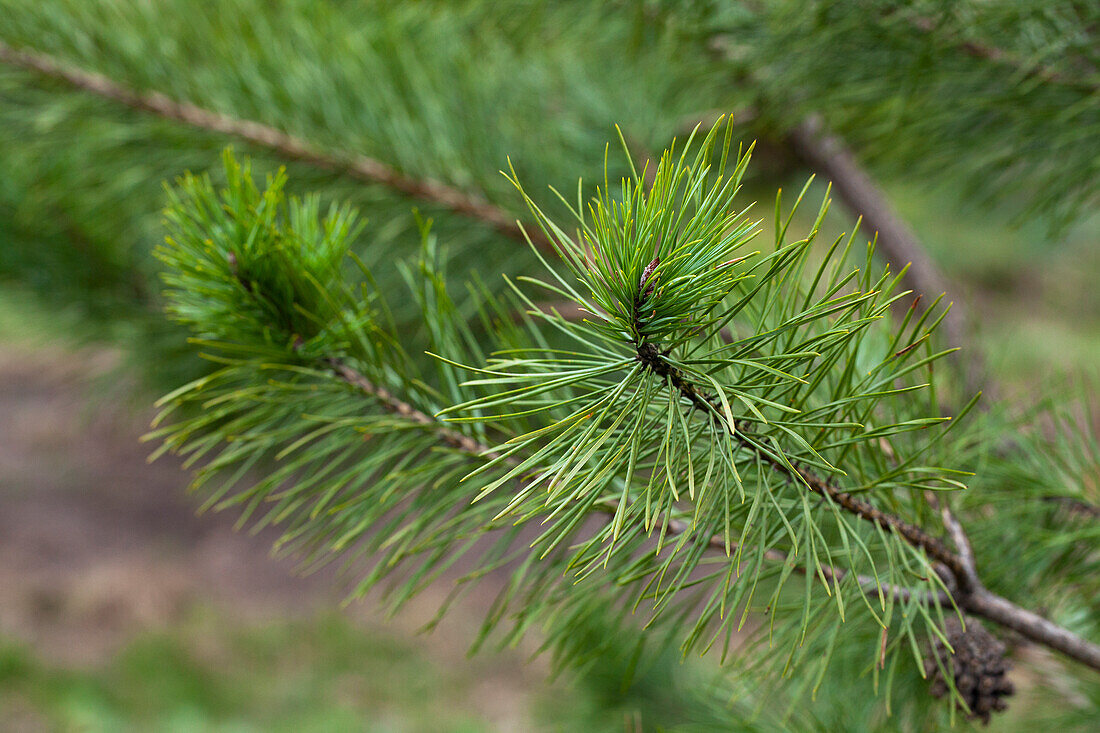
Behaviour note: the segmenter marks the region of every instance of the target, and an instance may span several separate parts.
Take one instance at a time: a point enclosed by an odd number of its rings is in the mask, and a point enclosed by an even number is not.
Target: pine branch
[[[1026,78],[1031,78],[1051,83],[1074,87],[1095,92],[1100,91],[1100,82],[1084,79],[1077,79],[1042,64],[1030,64],[999,47],[968,39],[964,39],[948,36],[948,40],[970,56],[1012,68]],[[935,20],[927,17],[913,17],[909,20],[913,27],[927,34],[934,33],[940,29]]]
[[[637,347],[637,359],[654,373],[668,380],[682,396],[710,419],[721,430],[728,430],[731,436],[775,470],[788,475],[814,493],[827,498],[845,511],[898,535],[950,570],[958,590],[952,598],[960,609],[1010,628],[1031,640],[1057,650],[1095,669],[1100,671],[1100,646],[1080,637],[1050,621],[984,589],[978,576],[970,543],[957,519],[945,507],[942,512],[945,526],[958,548],[958,553],[950,551],[944,543],[924,530],[847,493],[812,473],[763,449],[761,440],[745,430],[744,424],[738,422],[731,428],[723,418],[718,400],[690,383],[680,370],[668,363],[653,344],[643,343]]]
[[[681,371],[664,360],[656,347],[650,343],[643,343],[637,346],[637,358],[648,370],[670,382],[682,396],[707,416],[718,429],[726,431],[744,448],[750,451],[771,468],[789,477],[818,495],[826,498],[847,512],[902,537],[913,546],[925,550],[929,557],[947,566],[957,578],[964,573],[962,558],[950,551],[942,541],[928,534],[924,530],[897,517],[883,512],[867,502],[851,495],[811,472],[779,457],[763,448],[763,440],[748,431],[746,422],[735,422],[731,427],[722,416],[722,410],[717,398],[701,390],[687,380]]]
[[[953,595],[922,593],[922,603],[955,603],[962,610],[1009,628],[1031,640],[1056,650],[1095,669],[1100,670],[1100,647],[1038,615],[986,590],[978,579],[972,550],[959,523],[946,508],[942,509],[945,527],[959,547],[958,554],[951,552],[942,542],[921,529],[848,494],[806,470],[788,465],[760,447],[760,442],[739,427],[731,433],[773,468],[800,481],[812,491],[827,498],[848,512],[900,536],[948,568],[955,580]],[[342,380],[379,400],[387,410],[420,424],[431,427],[441,441],[468,453],[490,459],[499,456],[492,448],[456,431],[450,430],[437,420],[395,397],[338,359],[327,358],[322,361],[328,364]],[[722,430],[726,428],[715,398],[699,390],[685,380],[683,374],[663,360],[650,343],[638,347],[638,359],[656,374],[670,380],[682,396],[711,418]],[[888,596],[905,601],[912,597],[912,590],[892,585],[883,586],[877,579],[859,575],[855,581],[866,594],[883,590]],[[673,518],[668,521],[667,533],[674,537],[690,531],[689,522]],[[820,564],[817,569],[829,580],[843,581],[848,571]],[[723,535],[714,535],[707,541],[711,549],[729,558],[729,549]],[[764,556],[783,565],[791,561],[785,553],[769,549]],[[613,504],[598,506],[599,511],[614,513],[616,508]],[[805,568],[795,565],[795,572],[806,573]]]
[[[451,430],[437,420],[396,397],[388,390],[372,382],[337,357],[325,357],[320,362],[333,370],[344,382],[357,388],[364,393],[377,399],[387,411],[406,419],[433,429],[442,442],[472,455],[492,458],[496,455],[490,448],[457,431]]]
[[[368,268],[360,290],[347,287],[339,262],[311,256],[320,241],[328,259],[339,217],[326,221],[324,238],[312,225],[317,209],[292,203],[286,225],[266,217],[274,196],[258,207],[246,197],[202,198],[181,232],[188,243],[169,256],[172,311],[225,368],[165,398],[185,426],[164,432],[174,447],[204,465],[196,481],[212,497],[284,525],[286,543],[316,559],[363,546],[373,565],[360,590],[395,572],[399,604],[477,543],[478,576],[508,561],[480,543],[544,519],[538,543],[513,551],[522,563],[486,626],[513,612],[518,635],[549,608],[551,624],[603,593],[621,601],[634,588],[663,623],[697,620],[683,651],[714,643],[740,609],[774,614],[781,630],[801,633],[787,665],[828,644],[822,674],[835,640],[874,632],[875,667],[888,651],[911,645],[920,666],[918,632],[939,635],[949,605],[993,620],[1089,664],[1096,646],[983,588],[966,532],[944,506],[942,530],[955,546],[935,536],[921,489],[961,488],[954,443],[935,445],[947,430],[909,433],[936,424],[919,399],[897,396],[922,389],[936,402],[927,337],[939,321],[907,311],[897,331],[883,325],[862,341],[858,334],[900,300],[889,277],[846,276],[848,249],[811,281],[790,243],[777,233],[775,253],[733,268],[742,258],[708,258],[715,244],[735,242],[744,231],[706,190],[669,205],[654,168],[637,180],[667,216],[627,216],[619,239],[639,243],[634,261],[604,259],[583,218],[576,244],[588,269],[601,268],[603,296],[619,285],[616,272],[646,300],[644,325],[634,302],[633,343],[616,329],[616,292],[594,304],[571,298],[570,286],[554,291],[603,323],[587,330],[562,325],[564,310],[548,308],[516,329],[502,300],[479,311],[484,329],[472,337],[465,314],[439,307],[443,280],[399,265],[423,313],[431,352],[479,366],[477,378],[464,383],[450,361],[432,379],[400,349],[419,336],[389,326]],[[94,74],[69,70],[49,57],[15,51],[0,58],[157,117],[248,140],[283,155],[439,204],[517,239],[525,237],[503,207],[425,176],[442,176],[434,164],[398,168],[354,154],[346,142],[321,148],[271,127],[135,90]],[[612,194],[591,215],[616,219],[631,191],[624,181],[622,201]],[[543,249],[565,245],[557,229],[526,235]],[[569,332],[592,340],[575,352],[557,350]],[[291,131],[304,128],[267,113],[242,113]],[[661,251],[664,269],[643,264],[672,237],[682,249]],[[680,229],[689,199],[709,213]],[[220,94],[176,93],[221,110]],[[993,588],[1013,588],[994,575],[1010,564],[987,561]],[[465,412],[458,429],[440,418],[439,407]],[[256,277],[234,280],[236,253]],[[754,595],[758,583],[774,594],[765,607]],[[805,579],[804,595],[784,582],[796,573]],[[502,335],[507,327],[524,332],[525,340]],[[599,528],[592,519],[599,512],[612,517]],[[561,644],[557,631],[547,633],[547,644]]]
[[[728,180],[719,172],[707,188],[707,156],[715,143],[716,126],[707,137],[694,164],[673,164],[667,151],[652,187],[640,178],[623,184],[622,203],[600,195],[591,209],[592,225],[576,211],[587,245],[583,249],[523,194],[547,236],[556,238],[559,252],[575,276],[592,291],[591,302],[560,278],[551,291],[572,296],[588,313],[599,314],[604,325],[572,324],[584,337],[629,342],[636,362],[667,385],[673,394],[703,414],[714,430],[754,457],[757,464],[776,471],[845,512],[898,537],[949,571],[958,607],[998,622],[1011,618],[1012,627],[1032,640],[1038,641],[1100,670],[1100,648],[986,590],[978,578],[968,538],[949,511],[943,518],[958,547],[958,553],[923,528],[882,510],[846,491],[783,454],[778,447],[767,449],[764,438],[749,431],[749,420],[733,418],[725,399],[702,389],[669,355],[678,348],[691,352],[686,343],[705,329],[704,339],[716,337],[730,318],[710,314],[720,301],[722,270],[743,258],[728,259],[748,230],[709,211],[722,211],[715,201],[736,187],[748,158],[742,157]],[[664,212],[679,206],[694,212],[708,212],[668,230]],[[691,367],[707,376],[717,374],[713,356]],[[698,192],[692,203],[676,198],[679,185]],[[757,322],[753,328],[771,335],[784,329]],[[784,229],[777,204],[777,255]],[[700,171],[681,184],[683,170]],[[563,317],[538,313],[547,320],[564,322]],[[683,253],[686,241],[693,243],[689,254]],[[827,208],[827,200],[819,214],[819,224]],[[908,353],[909,346],[898,351],[895,357]],[[719,383],[711,376],[709,381],[720,391]],[[875,289],[870,279],[862,287]],[[728,148],[721,148],[724,162]]]
[[[329,151],[270,126],[251,120],[235,118],[185,102],[179,102],[157,91],[138,92],[99,74],[71,67],[47,54],[14,48],[0,41],[0,62],[31,71],[128,107],[204,130],[238,138],[271,150],[288,159],[300,161],[323,169],[335,171],[364,182],[382,185],[413,198],[435,203],[461,215],[478,220],[507,237],[520,241],[526,241],[522,230],[515,218],[478,195],[463,191],[436,180],[411,177],[376,159],[346,151]],[[540,245],[547,246],[549,242],[541,241],[538,231],[529,235]]]
[[[501,455],[491,447],[450,428],[444,423],[397,398],[388,390],[375,384],[338,358],[326,357],[320,361],[331,368],[340,379],[379,401],[384,409],[401,417],[431,428],[441,442],[484,459],[496,459]],[[894,600],[909,601],[914,595],[914,590],[891,584],[882,584],[878,579],[863,575],[856,575],[856,582],[865,594],[876,594],[881,591]],[[799,575],[808,572],[804,566],[791,563],[791,558],[785,553],[770,548],[763,553],[767,559],[778,564],[789,564]],[[666,535],[672,538],[691,532],[690,522],[677,518],[668,518]],[[847,577],[849,571],[820,563],[816,569],[826,580],[840,582]],[[953,598],[946,592],[931,593],[918,591],[922,603],[948,605]],[[710,550],[728,558],[731,552],[723,535],[713,535],[707,540]],[[607,502],[594,508],[602,513],[615,514],[618,502]],[[520,461],[513,457],[503,458],[506,464],[514,466]],[[523,484],[523,478],[517,482]]]
[[[1028,639],[1060,652],[1094,670],[1100,671],[1100,645],[1090,642],[1034,612],[1017,605],[979,585],[961,598],[960,608],[974,615],[987,619],[1016,632]]]

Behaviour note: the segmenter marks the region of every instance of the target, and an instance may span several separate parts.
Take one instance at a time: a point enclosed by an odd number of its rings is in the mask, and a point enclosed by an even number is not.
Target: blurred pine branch
[[[1095,207],[1100,114],[1096,93],[1098,11],[1083,3],[546,3],[535,0],[412,4],[238,0],[201,7],[189,0],[150,3],[0,0],[0,254],[0,275],[17,279],[55,302],[79,303],[92,323],[129,335],[151,368],[175,383],[197,376],[181,419],[196,432],[173,447],[219,458],[204,477],[233,465],[237,482],[259,470],[259,483],[237,494],[231,481],[209,495],[214,502],[233,495],[248,515],[286,525],[292,546],[345,546],[401,492],[423,510],[381,550],[396,558],[428,553],[394,601],[434,578],[442,558],[480,537],[507,504],[488,497],[464,514],[468,494],[430,496],[521,434],[474,411],[449,442],[435,412],[492,395],[526,364],[539,379],[563,375],[546,400],[575,388],[605,395],[611,374],[577,377],[556,359],[561,340],[589,326],[525,301],[507,282],[536,271],[552,249],[588,240],[532,226],[558,202],[550,192],[531,193],[529,213],[498,171],[514,161],[513,179],[557,186],[580,214],[596,182],[635,178],[632,158],[602,154],[612,122],[646,161],[704,109],[755,109],[744,130],[842,181],[846,174],[797,142],[806,120],[821,120],[812,141],[838,134],[855,169],[947,188],[964,180],[962,200],[1060,231]],[[587,515],[610,515],[607,555],[649,552],[644,533],[660,518],[673,557],[704,575],[723,565],[723,551],[757,552],[754,568],[776,589],[764,613],[813,620],[808,642],[790,659],[814,660],[814,639],[833,639],[826,653],[879,679],[915,729],[928,726],[918,663],[879,669],[878,644],[889,644],[891,661],[905,636],[848,623],[840,636],[825,598],[784,585],[794,574],[806,588],[846,590],[857,609],[884,566],[893,574],[914,545],[838,522],[831,535],[816,524],[823,506],[840,506],[827,490],[808,506],[786,492],[820,472],[872,496],[872,506],[938,535],[958,523],[975,544],[972,563],[962,541],[940,554],[955,581],[914,595],[906,589],[937,579],[918,565],[882,584],[892,602],[916,611],[948,591],[961,600],[978,567],[985,585],[970,611],[1007,618],[988,603],[998,597],[1045,612],[1078,637],[1095,636],[1096,448],[1084,389],[1036,406],[1001,405],[930,442],[928,427],[891,438],[888,427],[938,415],[939,404],[967,404],[932,324],[940,316],[902,309],[893,330],[872,326],[896,281],[873,282],[870,259],[836,294],[857,287],[869,300],[827,317],[855,318],[850,360],[853,376],[872,368],[866,348],[920,361],[932,389],[880,398],[905,412],[885,419],[877,407],[828,425],[768,412],[830,383],[798,388],[792,343],[751,338],[752,329],[796,317],[818,256],[808,250],[779,268],[743,327],[694,322],[719,296],[687,287],[667,313],[648,316],[674,343],[642,338],[618,356],[695,407],[664,427],[680,459],[668,477],[738,467],[718,455],[757,456],[746,471],[779,498],[754,510],[789,524],[744,524],[764,536],[748,544],[726,537],[737,510],[711,528],[680,504],[648,505],[643,519],[620,491],[574,509],[563,499],[552,527],[580,529]],[[238,251],[231,221],[213,238],[209,216],[173,221],[223,254],[210,271],[193,273],[194,298],[177,287],[170,301],[184,322],[206,324],[197,338],[221,367],[200,367],[149,308],[160,304],[149,254],[160,239],[161,181],[191,170],[227,180],[212,162],[228,136],[243,140],[258,172],[292,160],[290,181],[317,195],[287,209],[288,222],[264,219],[257,251]],[[587,658],[573,637],[581,620],[633,630],[627,608],[593,589],[579,608],[551,576],[572,562],[564,544],[549,543],[547,566],[525,559],[516,585],[504,593],[496,622],[519,605],[516,634],[535,624],[539,609],[562,603],[544,633],[565,664]],[[836,708],[879,727],[882,705],[820,666],[794,685],[820,686],[822,701],[804,717],[791,696],[783,721],[822,726]],[[637,250],[627,265],[639,320],[647,298],[669,299],[693,271]],[[389,482],[382,504],[337,526],[299,514],[315,498],[319,518],[340,507],[322,493]],[[613,480],[611,452],[584,442],[576,463],[552,463],[562,482]],[[675,355],[705,324],[735,335],[704,367]],[[923,499],[933,465],[977,474],[939,504]],[[426,362],[423,349],[478,368],[504,369],[496,384],[466,385],[453,364]],[[548,295],[598,319],[629,293],[594,303],[554,287]],[[598,568],[586,557],[587,572],[637,584],[650,564]],[[367,276],[356,294],[345,293],[345,248],[354,248]],[[322,209],[346,200],[370,221],[366,236],[352,236],[349,209],[337,207],[319,230]],[[444,238],[449,271],[475,274],[468,288],[447,288],[435,235]],[[754,386],[734,400],[713,384],[725,368]],[[905,274],[927,273],[923,306],[948,289],[930,262]],[[864,568],[852,548],[834,543],[852,536],[886,554]],[[690,458],[723,423],[732,431],[719,452]],[[239,224],[255,214],[242,179],[233,175]],[[637,450],[635,480],[670,457]],[[492,356],[494,348],[548,349],[540,358]],[[718,706],[723,726],[743,725],[747,710]],[[541,254],[517,242],[517,218],[543,247]],[[676,582],[697,595],[706,584],[681,567]],[[214,184],[189,177],[188,197],[213,196]],[[484,563],[489,569],[516,557],[505,541]],[[629,199],[602,186],[604,215]],[[1079,698],[1096,699],[1093,680],[1073,675]],[[859,423],[868,432],[860,440],[828,438]],[[830,460],[831,451],[856,451],[855,467]],[[966,332],[955,329],[946,343],[973,346]],[[738,694],[762,700],[762,688],[746,683]],[[549,426],[516,414],[525,431]],[[787,332],[816,327],[825,310]],[[921,457],[908,465],[894,440]],[[301,260],[323,241],[322,260]],[[659,183],[652,161],[643,188]],[[1081,705],[1057,713],[1080,721]],[[690,625],[679,609],[670,627]],[[919,638],[916,615],[903,628]],[[177,218],[191,205],[175,199]]]

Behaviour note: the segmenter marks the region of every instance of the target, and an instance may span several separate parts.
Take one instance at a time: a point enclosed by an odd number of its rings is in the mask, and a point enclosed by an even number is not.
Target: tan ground
[[[343,600],[331,572],[301,577],[290,560],[269,557],[272,535],[256,537],[233,530],[231,515],[195,514],[195,504],[184,491],[188,476],[171,456],[148,465],[149,446],[139,443],[148,415],[134,417],[132,406],[121,401],[127,390],[114,382],[111,354],[99,351],[75,353],[59,349],[0,346],[0,635],[29,645],[46,661],[76,668],[101,663],[139,633],[171,627],[195,607],[212,608],[229,623],[247,624],[327,612]],[[501,730],[526,730],[528,704],[546,676],[542,665],[523,664],[519,654],[468,659],[465,653],[479,618],[476,598],[431,635],[415,637],[444,666],[467,665],[483,681],[472,705]],[[446,589],[421,595],[400,617],[386,622],[370,599],[345,610],[368,633],[412,638],[417,628],[430,617]]]

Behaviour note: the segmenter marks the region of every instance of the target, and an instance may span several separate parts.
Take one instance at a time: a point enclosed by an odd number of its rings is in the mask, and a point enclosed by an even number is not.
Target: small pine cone
[[[951,654],[946,645],[938,638],[934,640],[932,653],[926,656],[925,669],[931,680],[931,694],[939,698],[949,694],[949,686],[943,677],[937,659],[952,676],[956,688],[970,710],[968,718],[980,720],[988,725],[992,713],[1006,709],[1007,705],[1006,697],[1013,694],[1014,688],[1006,676],[1009,666],[1005,656],[1006,646],[988,632],[976,619],[967,618],[965,631],[957,618],[952,617],[947,620],[945,633],[955,653]]]

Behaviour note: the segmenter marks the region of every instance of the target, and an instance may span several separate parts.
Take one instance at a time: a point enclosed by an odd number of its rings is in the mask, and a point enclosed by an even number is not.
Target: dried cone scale
[[[969,709],[969,717],[987,724],[993,712],[1007,709],[1007,697],[1013,694],[1015,688],[1006,676],[1009,666],[1005,656],[1007,647],[985,629],[976,619],[966,617],[965,630],[957,617],[949,617],[944,631],[954,650],[954,655],[940,639],[935,640],[932,654],[926,658],[925,669],[931,681],[931,693],[938,698],[950,693],[950,688],[940,667],[953,677],[956,688]]]

